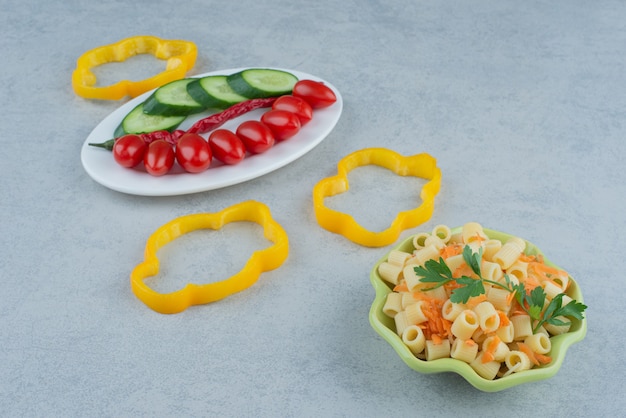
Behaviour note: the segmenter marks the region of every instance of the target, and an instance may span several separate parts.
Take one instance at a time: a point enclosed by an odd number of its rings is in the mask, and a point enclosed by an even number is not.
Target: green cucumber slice
[[[158,88],[145,100],[143,110],[146,113],[150,115],[171,116],[185,116],[205,110],[204,106],[187,93],[187,85],[197,79],[189,78],[174,81],[166,84]]]
[[[192,98],[207,108],[226,108],[246,100],[247,98],[236,93],[230,86],[225,75],[213,75],[197,79],[187,85],[187,92]]]
[[[186,118],[186,116],[171,116],[149,115],[144,112],[144,103],[142,102],[130,111],[123,119],[115,131],[114,136],[119,137],[125,134],[132,134],[147,133],[160,130],[174,131]]]
[[[228,85],[238,94],[250,99],[256,98],[273,97],[290,94],[294,86],[298,80],[296,76],[288,72],[280,70],[255,68],[257,69],[247,69],[233,74],[227,77]]]

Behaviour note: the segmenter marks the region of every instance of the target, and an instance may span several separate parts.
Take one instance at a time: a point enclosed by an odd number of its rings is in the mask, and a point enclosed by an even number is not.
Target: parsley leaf
[[[478,253],[473,252],[472,248],[466,245],[464,248],[462,253],[464,261],[468,264],[474,273],[480,277],[481,275],[480,267],[481,263],[483,250],[480,247]]]
[[[437,285],[427,290],[431,290],[444,285],[453,280],[452,273],[444,260],[440,257],[439,261],[429,260],[425,262],[424,267],[420,266],[414,267],[414,270],[417,275],[422,277],[419,281],[426,283],[434,283]]]
[[[484,285],[482,280],[464,276],[460,278],[456,279],[456,283],[464,286],[456,288],[451,292],[450,300],[454,303],[467,303],[471,297],[478,296],[485,293]]]

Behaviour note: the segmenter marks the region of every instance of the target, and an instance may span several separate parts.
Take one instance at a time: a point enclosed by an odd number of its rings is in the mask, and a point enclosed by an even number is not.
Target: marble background
[[[0,410],[4,416],[368,416],[528,416],[613,416],[626,409],[623,352],[626,290],[624,253],[626,176],[622,167],[626,151],[626,3],[618,1],[405,1],[225,2],[190,0],[184,2],[60,0],[11,2],[0,0],[0,93]],[[481,393],[455,374],[421,375],[408,368],[368,323],[368,310],[375,294],[368,279],[371,267],[390,247],[364,248],[319,227],[313,213],[311,191],[317,180],[334,174],[338,160],[355,149],[384,146],[406,155],[427,152],[436,158],[444,176],[432,218],[421,227],[405,231],[400,239],[442,223],[455,226],[471,221],[521,236],[541,247],[553,261],[569,271],[582,287],[588,307],[587,339],[571,347],[559,373],[551,379],[495,393]],[[75,96],[69,80],[77,58],[89,49],[140,34],[195,41],[200,54],[191,75],[228,68],[272,66],[308,72],[330,81],[342,94],[345,109],[335,129],[317,148],[284,168],[248,182],[209,192],[161,198],[126,195],[105,188],[88,177],[80,162],[81,145],[95,126],[124,102],[88,100]],[[290,256],[281,268],[265,274],[252,288],[222,301],[169,316],[153,312],[132,295],[127,276],[142,258],[145,240],[160,224],[189,213],[214,212],[248,198],[267,203],[290,237]],[[251,250],[265,245],[257,227],[233,226],[211,235],[197,233],[161,253],[166,274],[183,279],[169,290],[192,278],[225,277],[239,269]],[[370,167],[351,173],[352,191],[331,203],[375,231],[386,227],[397,211],[416,205],[411,183]],[[100,82],[149,75],[161,63],[141,59],[97,69]]]

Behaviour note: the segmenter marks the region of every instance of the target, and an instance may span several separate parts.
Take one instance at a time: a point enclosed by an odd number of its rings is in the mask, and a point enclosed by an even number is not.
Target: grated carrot
[[[474,277],[475,277],[475,273],[473,271],[470,266],[465,263],[463,263],[453,272],[452,273],[453,278],[460,278],[461,276]]]
[[[461,254],[463,249],[463,247],[459,244],[451,244],[446,246],[440,250],[440,254],[441,256],[444,260],[452,256]]]
[[[506,313],[502,311],[498,310],[497,312],[500,319],[500,323],[499,327],[504,327],[509,325],[510,324],[510,320]]]
[[[405,281],[395,286],[393,289],[394,292],[408,292],[408,287]]]
[[[521,351],[527,355],[532,363],[537,366],[543,364],[547,364],[551,362],[551,357],[538,353],[534,352],[528,345],[522,342],[518,342],[517,345],[520,351]]]
[[[550,279],[552,275],[553,276],[566,275],[566,272],[539,262],[531,262],[528,266],[530,270],[534,272],[538,275],[546,279]]]
[[[487,363],[495,360],[495,353],[501,341],[499,337],[495,334],[492,339],[485,349],[484,351],[483,349],[482,363]]]
[[[484,293],[478,296],[472,297],[468,300],[466,304],[465,304],[467,308],[472,309],[476,307],[479,304],[487,300],[487,297]]]
[[[442,317],[442,311],[443,301],[434,298],[422,297],[422,299],[425,303],[422,308],[427,320],[425,324],[424,333],[427,339],[432,339],[437,344],[441,343],[442,340],[447,338],[451,335],[451,322]]]

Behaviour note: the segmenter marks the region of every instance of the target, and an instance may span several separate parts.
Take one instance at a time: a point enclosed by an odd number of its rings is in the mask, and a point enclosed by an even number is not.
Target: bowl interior
[[[551,337],[552,343],[552,348],[549,354],[552,358],[552,362],[546,365],[493,380],[489,380],[479,376],[467,363],[451,358],[447,358],[430,361],[422,360],[414,356],[396,333],[394,320],[383,313],[383,308],[388,293],[392,292],[392,286],[383,280],[378,273],[378,265],[387,260],[388,253],[376,263],[371,271],[370,279],[376,293],[369,315],[370,324],[378,334],[388,342],[407,365],[418,372],[425,373],[453,372],[459,374],[475,387],[486,392],[496,392],[520,384],[546,379],[556,374],[563,362],[567,349],[573,344],[582,340],[586,334],[586,319],[581,320],[573,319],[570,331],[564,334]],[[571,281],[567,294],[579,302],[583,303],[582,293],[576,281],[570,277]],[[411,235],[392,249],[410,252],[414,251]],[[512,236],[502,232],[484,228],[484,232],[491,238],[505,241]],[[546,264],[559,268],[547,259],[543,253],[533,244],[527,241],[527,247],[525,252],[530,255],[543,254]],[[453,234],[461,231],[461,227],[452,229]]]

